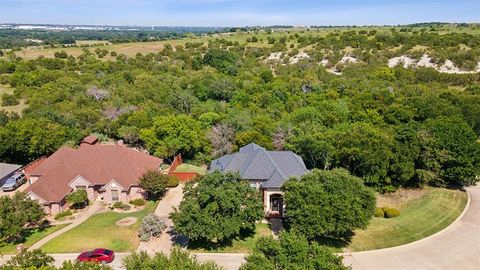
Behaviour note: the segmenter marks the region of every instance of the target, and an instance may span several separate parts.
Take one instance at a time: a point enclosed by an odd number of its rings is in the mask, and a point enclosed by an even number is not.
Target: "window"
[[[86,190],[86,186],[76,186],[76,189],[79,190],[81,189]]]
[[[118,191],[119,190],[111,190],[111,195],[112,201],[117,201],[119,200]]]

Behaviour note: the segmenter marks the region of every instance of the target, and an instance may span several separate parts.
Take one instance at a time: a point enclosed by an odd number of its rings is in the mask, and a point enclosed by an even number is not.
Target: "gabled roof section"
[[[87,180],[83,177],[79,175],[78,175],[73,179],[68,184],[72,189],[76,187],[77,186],[82,185],[89,186],[93,184]]]
[[[111,186],[113,188],[119,188],[123,190],[126,190],[126,188],[120,184],[114,179],[113,179],[110,181],[101,188],[102,192],[103,191],[107,189],[107,187]]]
[[[291,177],[298,177],[308,172],[302,158],[290,151],[268,151],[264,148],[252,143],[240,148],[239,152],[221,157],[213,161],[210,167],[210,171],[218,170],[223,171],[238,171],[243,179],[256,180],[263,180],[262,187],[267,188],[280,188],[287,179]]]
[[[254,143],[251,143],[247,145],[240,148],[239,151],[239,152],[244,153],[249,153],[254,152],[260,149],[264,149],[264,150],[266,149]]]
[[[108,183],[113,179],[121,186],[128,189],[131,186],[138,185],[138,179],[148,170],[158,169],[163,160],[139,151],[135,149],[120,145],[98,144],[92,144],[82,143],[78,149],[63,147],[49,157],[37,168],[30,175],[38,175],[40,178],[27,188],[26,192],[32,191],[40,197],[50,202],[57,202],[63,199],[72,189],[69,185],[74,178],[80,176],[93,185],[104,185]]]

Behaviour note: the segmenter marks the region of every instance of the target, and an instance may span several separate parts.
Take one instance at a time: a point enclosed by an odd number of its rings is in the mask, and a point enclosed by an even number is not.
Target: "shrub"
[[[3,94],[1,100],[2,107],[3,106],[11,106],[18,105],[20,103],[17,97],[13,95],[7,94]]]
[[[374,216],[377,217],[384,217],[385,214],[382,208],[377,207],[376,209],[375,207]]]
[[[165,174],[163,174],[159,171],[153,170],[149,170],[144,174],[140,180],[139,184],[145,191],[150,199],[159,199],[164,193],[167,186],[167,181],[168,183],[169,176]]]
[[[400,215],[400,211],[398,209],[385,207],[384,206],[383,210],[385,214],[385,217],[388,218],[392,218],[396,217]]]
[[[136,198],[138,199],[130,200],[129,203],[131,204],[138,207],[138,206],[142,206],[146,204],[144,203],[146,203],[144,199],[140,198]]]
[[[63,219],[64,218],[68,216],[71,216],[73,214],[71,210],[69,208],[68,210],[61,212],[55,215],[54,219],[57,220]]]
[[[168,181],[167,182],[167,187],[171,188],[175,187],[179,185],[179,179],[176,177],[171,177],[173,176],[169,177]]]
[[[118,201],[113,204],[113,208],[117,209],[121,209],[125,211],[129,210],[131,207],[131,206],[120,201]]]
[[[116,201],[118,202],[113,203],[113,206],[115,209],[119,209],[123,207],[123,203],[120,201]]]
[[[143,242],[147,241],[152,237],[156,237],[160,236],[162,232],[166,227],[165,223],[155,214],[148,214],[142,219],[142,223],[138,234],[141,242],[142,240]]]
[[[66,201],[70,203],[72,208],[82,208],[86,206],[88,200],[87,191],[83,189],[79,189],[67,195]]]

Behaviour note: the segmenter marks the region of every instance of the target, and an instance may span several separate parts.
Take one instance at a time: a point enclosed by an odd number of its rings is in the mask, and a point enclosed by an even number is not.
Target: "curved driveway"
[[[430,237],[405,245],[385,249],[361,252],[347,253],[343,254],[344,258],[344,264],[351,266],[353,270],[398,270],[402,269],[415,270],[459,270],[480,269],[480,185],[465,188],[470,196],[470,204],[463,216],[446,229]]]

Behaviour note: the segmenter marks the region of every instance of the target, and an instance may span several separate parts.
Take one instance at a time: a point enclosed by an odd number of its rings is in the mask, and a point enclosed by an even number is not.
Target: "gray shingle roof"
[[[4,183],[10,175],[11,175],[17,170],[22,167],[21,165],[4,163],[0,163],[0,186],[4,184]]]
[[[262,188],[280,188],[285,181],[291,177],[298,177],[308,172],[302,158],[290,151],[268,151],[257,145],[252,143],[240,148],[239,152],[221,157],[213,161],[210,167],[210,171],[220,170],[221,171],[232,171],[239,172],[243,179],[256,180],[262,180]]]

